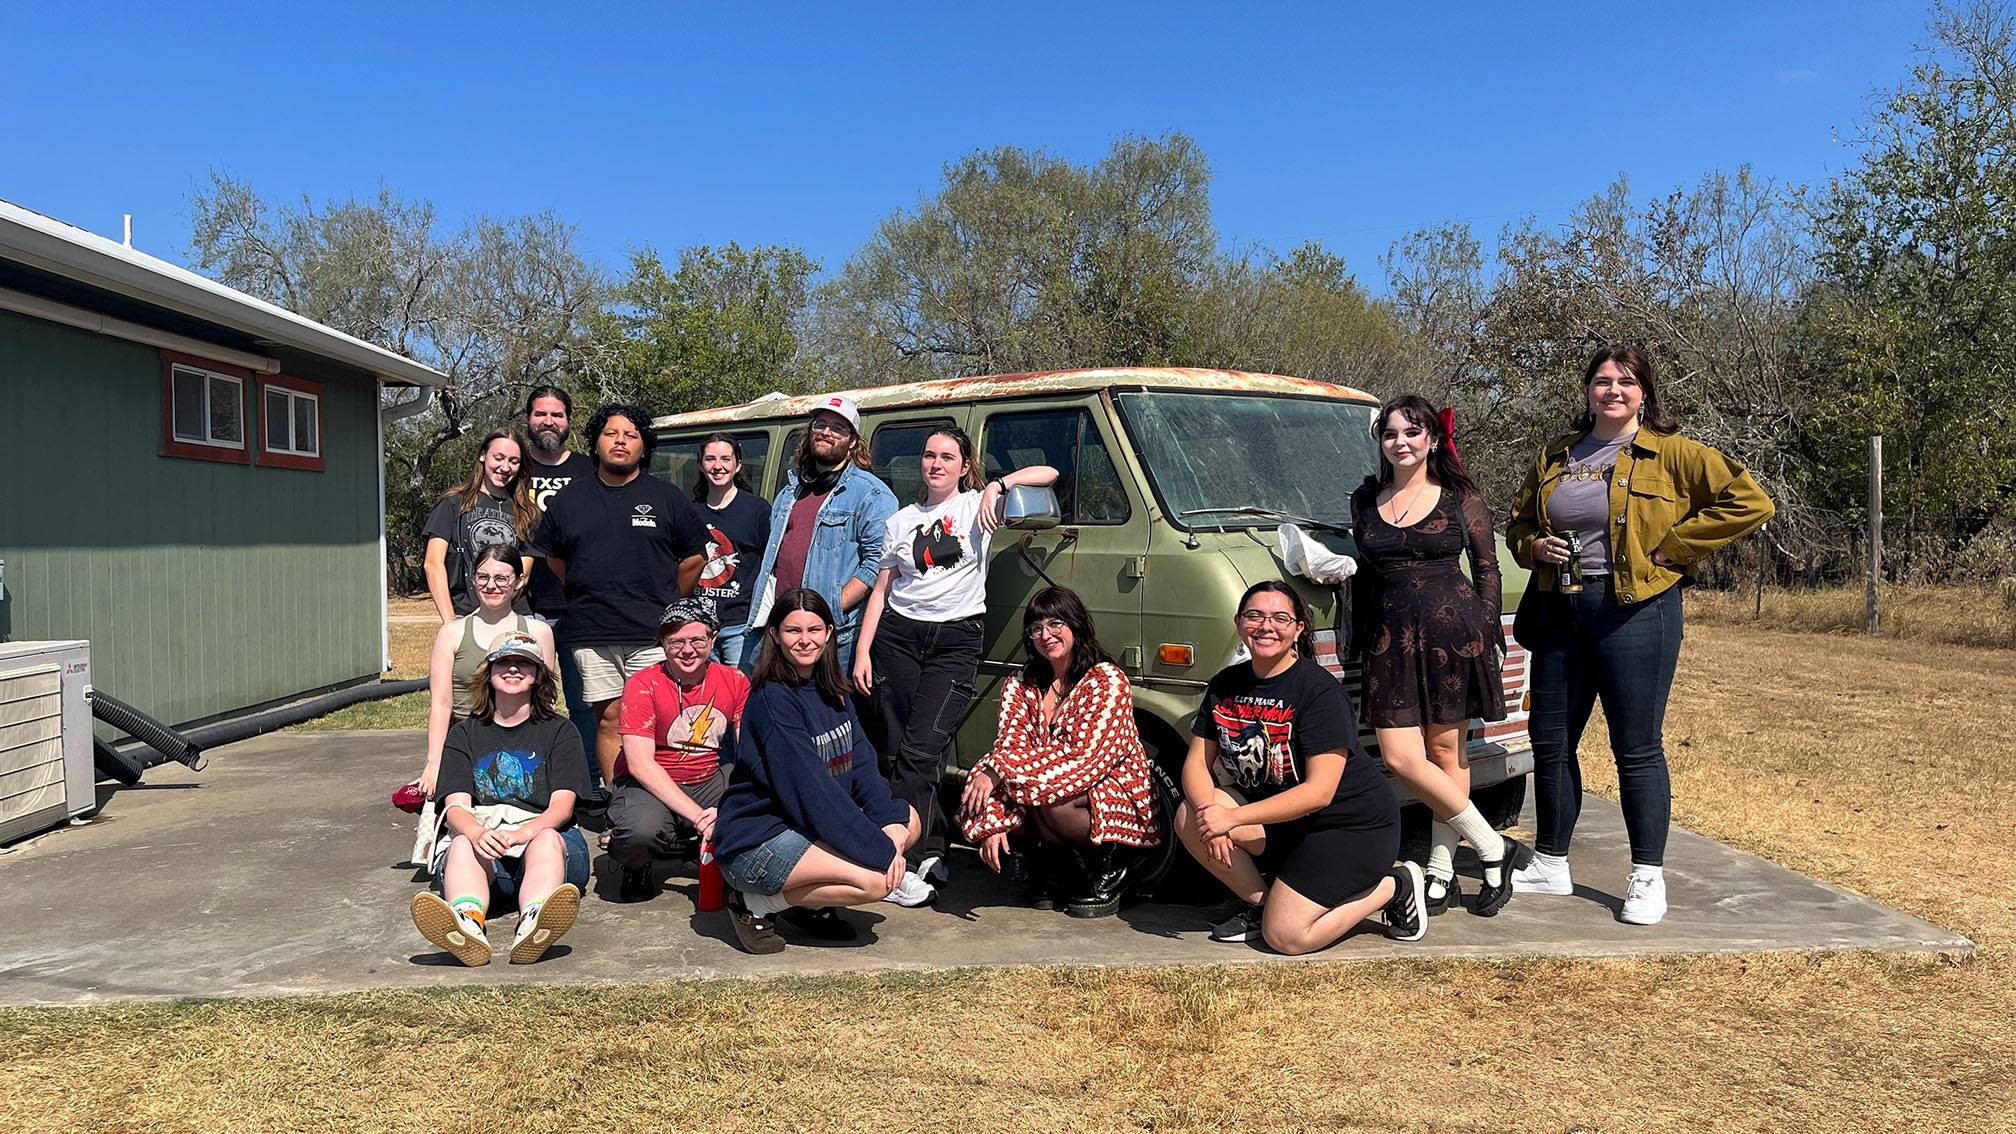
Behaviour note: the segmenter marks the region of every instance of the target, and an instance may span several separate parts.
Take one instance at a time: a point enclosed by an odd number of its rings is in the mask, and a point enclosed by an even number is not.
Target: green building
[[[382,452],[385,421],[421,408],[441,373],[113,241],[0,200],[0,505],[0,641],[89,639],[95,685],[171,724],[190,725],[378,677],[386,667]],[[417,386],[417,395],[381,415],[381,390]]]

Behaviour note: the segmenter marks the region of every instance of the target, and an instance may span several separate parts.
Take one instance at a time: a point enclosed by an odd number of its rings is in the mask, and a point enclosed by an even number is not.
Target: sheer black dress
[[[1505,719],[1500,656],[1505,646],[1501,622],[1502,591],[1490,514],[1479,494],[1444,489],[1434,507],[1409,526],[1395,526],[1378,514],[1377,483],[1369,480],[1351,496],[1360,570],[1353,578],[1353,648],[1361,657],[1366,686],[1365,717],[1374,728],[1461,724],[1475,717],[1490,721]],[[1467,548],[1475,583],[1463,573],[1460,560]]]

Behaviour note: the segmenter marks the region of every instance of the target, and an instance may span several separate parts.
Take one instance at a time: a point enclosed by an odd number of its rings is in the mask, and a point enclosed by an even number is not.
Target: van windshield
[[[1379,452],[1371,430],[1375,405],[1320,398],[1172,392],[1122,392],[1116,396],[1128,429],[1173,523],[1190,528],[1273,527],[1280,519],[1241,509],[1271,510],[1342,526],[1349,525],[1349,495],[1376,467]]]

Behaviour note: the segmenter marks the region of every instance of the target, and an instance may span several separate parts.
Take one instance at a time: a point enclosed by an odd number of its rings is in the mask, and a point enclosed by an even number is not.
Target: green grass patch
[[[390,730],[426,728],[429,706],[427,690],[419,691],[387,699],[356,704],[292,727],[288,732],[346,730]]]

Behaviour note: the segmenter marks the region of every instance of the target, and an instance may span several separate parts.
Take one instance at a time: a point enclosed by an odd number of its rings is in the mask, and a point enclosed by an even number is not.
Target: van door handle
[[[1147,563],[1147,556],[1141,555],[1128,558],[1123,571],[1124,578],[1139,579],[1145,578]]]

